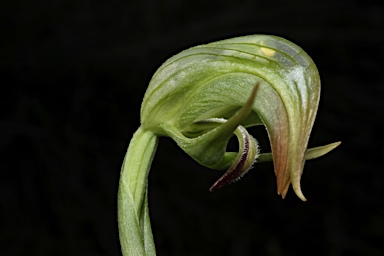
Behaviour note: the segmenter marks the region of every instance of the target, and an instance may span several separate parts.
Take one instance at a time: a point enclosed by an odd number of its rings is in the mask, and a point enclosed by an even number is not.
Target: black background
[[[170,139],[161,138],[150,176],[150,211],[158,255],[380,255],[384,255],[384,172],[382,162],[383,155],[384,71],[384,8],[380,1],[245,1],[179,1],[173,0],[111,1],[57,0],[53,1],[6,1],[0,9],[1,33],[0,47],[1,97],[0,147],[1,161],[0,196],[0,255],[120,255],[116,216],[116,198],[120,166],[130,139],[139,125],[140,103],[152,74],[169,57],[188,47],[221,39],[250,34],[276,34],[297,43],[312,57],[318,67],[322,80],[322,98],[310,145],[317,146],[340,140],[344,143],[328,156],[306,163],[301,186],[309,202],[301,202],[291,190],[283,201],[277,194],[272,164],[259,164],[239,182],[211,194],[207,190],[221,173],[201,167],[182,152]],[[253,135],[260,140],[263,148],[268,148],[264,129],[252,129]]]

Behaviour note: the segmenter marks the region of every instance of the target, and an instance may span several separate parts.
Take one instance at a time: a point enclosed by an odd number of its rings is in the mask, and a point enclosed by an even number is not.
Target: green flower
[[[148,212],[147,197],[147,177],[157,144],[157,137],[162,136],[171,137],[186,153],[202,165],[212,169],[227,170],[209,190],[215,190],[243,176],[256,162],[273,160],[277,184],[277,193],[284,198],[291,183],[297,196],[304,201],[306,200],[301,190],[300,181],[305,161],[325,154],[338,146],[339,142],[312,149],[306,149],[318,107],[320,96],[320,79],[316,66],[308,55],[298,46],[282,38],[264,35],[254,35],[225,40],[191,48],[168,59],[156,72],[151,80],[143,100],[141,111],[141,126],[132,139],[122,167],[118,201],[119,205],[119,229],[123,255],[155,255],[154,247]],[[247,132],[246,127],[265,125],[273,152],[260,154],[257,141]],[[233,135],[237,136],[239,143],[239,152],[227,152],[226,148],[229,140]]]

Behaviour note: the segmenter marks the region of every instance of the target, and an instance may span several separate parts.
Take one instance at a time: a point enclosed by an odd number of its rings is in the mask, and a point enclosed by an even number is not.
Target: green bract
[[[307,150],[308,142],[318,107],[320,95],[320,79],[316,66],[308,55],[298,46],[282,38],[264,35],[252,35],[212,43],[188,49],[168,59],[155,73],[145,94],[141,110],[141,126],[135,134],[131,142],[122,168],[119,192],[119,229],[123,255],[156,255],[148,216],[147,195],[147,177],[159,136],[169,136],[189,155],[202,165],[214,169],[227,169],[223,176],[212,186],[211,190],[217,189],[239,178],[249,170],[257,159],[261,161],[273,160],[277,183],[277,192],[285,197],[290,184],[299,198],[306,200],[300,188],[300,182],[305,160],[320,157],[340,144],[335,143],[325,146]],[[246,126],[265,125],[273,152],[260,154],[256,140],[247,132]],[[226,152],[227,142],[235,134],[239,141],[239,152]]]

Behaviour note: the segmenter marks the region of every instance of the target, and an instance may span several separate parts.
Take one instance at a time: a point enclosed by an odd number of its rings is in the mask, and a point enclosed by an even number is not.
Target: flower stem
[[[148,197],[147,180],[151,165],[157,146],[158,139],[155,134],[140,127],[135,133],[129,145],[123,164],[121,171],[120,178],[118,196],[118,220],[119,232],[122,254],[124,256],[139,255],[152,256],[156,255],[152,232],[150,223],[148,205]]]

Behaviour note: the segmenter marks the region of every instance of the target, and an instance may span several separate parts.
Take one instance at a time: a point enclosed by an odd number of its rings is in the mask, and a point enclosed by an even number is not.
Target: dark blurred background
[[[250,34],[272,34],[284,37],[298,44],[315,60],[322,78],[322,98],[310,145],[317,146],[340,140],[344,143],[328,156],[307,162],[302,180],[302,188],[309,202],[300,202],[291,189],[284,201],[276,193],[276,185],[272,163],[259,164],[239,182],[214,193],[207,192],[210,186],[222,173],[201,167],[181,151],[170,139],[161,138],[150,176],[150,211],[158,255],[269,255],[273,256],[308,255],[384,255],[384,189],[383,150],[384,82],[383,76],[384,42],[384,9],[382,1],[301,1],[297,0],[287,1],[182,1],[170,0],[116,1],[55,0],[51,1],[6,1],[0,9],[1,38],[0,43],[1,104],[0,141],[0,255],[120,255],[116,216],[116,198],[120,168],[123,158],[132,135],[139,125],[140,103],[153,73],[169,57],[188,47],[221,39]],[[268,148],[266,131],[258,128],[252,131],[264,149]]]

